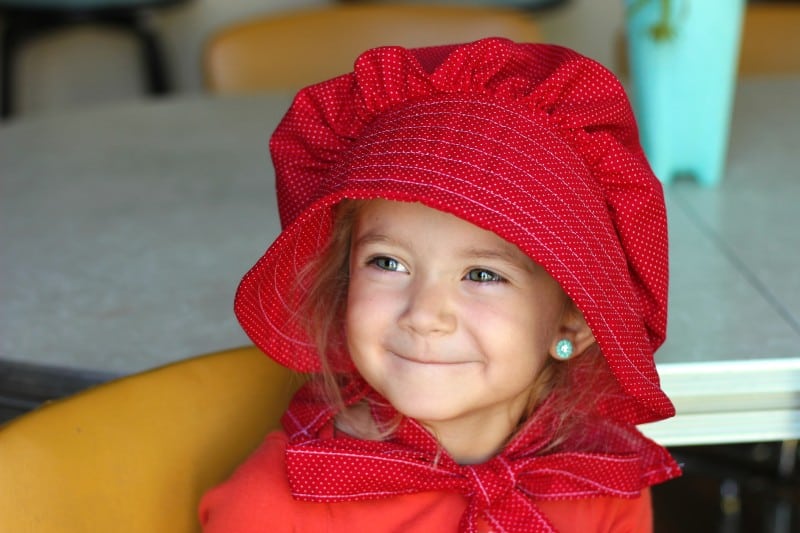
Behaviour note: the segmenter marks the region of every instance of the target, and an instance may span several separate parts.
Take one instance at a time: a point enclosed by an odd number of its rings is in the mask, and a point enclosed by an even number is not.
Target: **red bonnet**
[[[334,205],[345,198],[377,198],[420,202],[494,232],[517,246],[552,275],[582,311],[622,392],[603,409],[612,417],[636,424],[672,416],[674,408],[660,387],[652,355],[665,338],[668,278],[666,217],[661,186],[644,157],[630,105],[618,80],[600,64],[563,47],[539,44],[519,44],[497,37],[463,45],[418,49],[387,47],[367,51],[356,60],[354,72],[303,89],[270,139],[283,232],[241,282],[234,308],[245,331],[263,351],[285,366],[302,371],[318,371],[320,363],[314,345],[296,320],[296,278],[309,259],[317,255],[329,240]]]

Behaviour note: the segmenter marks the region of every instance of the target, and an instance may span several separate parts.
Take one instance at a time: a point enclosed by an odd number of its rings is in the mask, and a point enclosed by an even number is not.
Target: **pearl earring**
[[[565,360],[569,359],[572,355],[574,350],[574,345],[570,340],[566,339],[562,339],[557,342],[555,349],[556,354],[557,358],[561,360]]]

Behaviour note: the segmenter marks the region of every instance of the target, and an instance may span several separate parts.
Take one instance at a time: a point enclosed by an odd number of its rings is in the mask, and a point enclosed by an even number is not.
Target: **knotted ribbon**
[[[461,466],[449,456],[426,429],[412,419],[402,418],[396,430],[385,440],[364,440],[342,434],[329,438],[319,436],[322,428],[331,422],[335,412],[317,401],[307,385],[298,392],[282,421],[290,438],[286,453],[289,482],[295,499],[317,502],[333,502],[378,499],[426,491],[456,491],[467,497],[468,505],[460,521],[459,531],[477,532],[479,519],[483,518],[493,531],[520,532],[551,532],[556,530],[536,505],[537,500],[570,499],[606,496],[634,498],[640,495],[644,477],[642,457],[634,453],[618,454],[577,452],[540,453],[551,437],[556,415],[546,401],[499,454],[483,464]],[[352,383],[345,391],[346,404],[367,400],[379,428],[397,419],[397,413],[386,401],[363,383]]]

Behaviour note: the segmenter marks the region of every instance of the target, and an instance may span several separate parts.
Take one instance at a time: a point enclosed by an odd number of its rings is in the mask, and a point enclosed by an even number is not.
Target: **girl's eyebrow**
[[[358,247],[373,244],[382,244],[402,247],[408,249],[412,247],[407,241],[379,233],[369,232],[357,238],[354,242],[354,247]]]
[[[523,269],[527,271],[533,270],[532,266],[525,255],[513,248],[509,247],[485,248],[469,247],[463,251],[460,255],[466,259],[493,260],[498,260]]]

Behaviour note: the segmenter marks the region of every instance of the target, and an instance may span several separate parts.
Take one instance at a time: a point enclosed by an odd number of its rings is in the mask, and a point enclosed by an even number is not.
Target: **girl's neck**
[[[334,425],[337,430],[356,438],[367,440],[380,440],[384,437],[377,425],[371,413],[368,403],[363,400],[355,404],[345,408],[345,410],[337,415],[334,420]]]
[[[479,464],[487,461],[501,451],[518,426],[518,420],[513,420],[509,417],[494,417],[490,420],[466,422],[458,425],[452,423],[443,425],[419,423],[434,436],[444,450],[459,464]],[[361,401],[347,408],[334,419],[335,429],[356,438],[367,440],[381,440],[387,436],[377,425],[366,401]]]
[[[463,465],[484,463],[499,453],[503,448],[517,427],[517,422],[504,417],[500,419],[487,420],[482,423],[466,423],[461,425],[453,424],[441,425],[425,423],[420,424],[429,431],[456,462]]]

